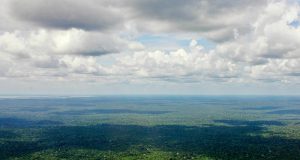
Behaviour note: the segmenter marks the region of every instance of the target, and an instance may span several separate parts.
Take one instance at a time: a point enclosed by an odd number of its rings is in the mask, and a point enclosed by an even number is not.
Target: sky
[[[98,0],[0,0],[0,95],[116,95],[131,94],[222,95],[300,95],[300,2],[296,0],[242,0],[238,1],[224,0]]]

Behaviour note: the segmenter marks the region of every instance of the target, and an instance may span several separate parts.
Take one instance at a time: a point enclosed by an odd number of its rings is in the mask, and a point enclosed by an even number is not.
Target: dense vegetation
[[[135,159],[236,159],[298,159],[300,155],[300,108],[300,98],[296,97],[91,97],[87,98],[46,98],[24,99],[0,99],[0,159]]]

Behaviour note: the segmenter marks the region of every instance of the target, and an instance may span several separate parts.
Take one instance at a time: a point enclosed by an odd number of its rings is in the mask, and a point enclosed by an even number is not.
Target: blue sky
[[[163,3],[159,0],[106,0],[102,1],[58,0],[47,1],[41,0],[29,0],[25,1],[11,0],[1,0],[0,5],[0,17],[2,21],[0,25],[0,95],[25,94],[77,95],[134,94],[161,94],[240,95],[251,94],[300,95],[299,79],[300,67],[300,26],[300,6],[298,0],[246,0],[237,2],[229,1],[189,0],[185,1],[177,0],[167,0]]]
[[[151,47],[155,49],[164,49],[168,48],[172,49],[180,47],[182,48],[186,48],[189,47],[191,40],[192,39],[181,39],[176,37],[176,35],[160,35],[144,34],[146,35],[141,35],[135,39],[137,41],[143,44],[143,45]],[[216,43],[207,39],[203,37],[197,37],[199,38],[195,39],[198,43],[198,44],[202,45],[205,49],[210,50],[215,48],[216,44]],[[296,25],[296,23],[293,23],[293,25]]]

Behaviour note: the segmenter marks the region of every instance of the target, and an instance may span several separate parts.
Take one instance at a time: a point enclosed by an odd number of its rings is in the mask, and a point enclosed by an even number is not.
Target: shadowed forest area
[[[0,99],[1,110],[0,117],[0,160],[12,159],[16,160],[39,159],[105,159],[109,160],[126,159],[167,159],[232,160],[249,159],[262,160],[294,160],[300,157],[300,133],[298,111],[299,100],[294,98],[290,99],[268,100],[252,98],[233,98],[229,100],[221,97],[200,97],[180,98],[176,97],[150,98],[102,98],[38,99],[24,100]],[[76,101],[79,105],[74,105]]]
[[[219,123],[229,124],[229,126],[225,126],[209,125],[200,127],[192,126],[170,125],[147,126],[129,125],[116,125],[106,124],[90,126],[69,126],[35,127],[36,125],[40,125],[41,122],[29,122],[16,119],[16,122],[21,122],[25,127],[34,127],[30,129],[21,128],[24,133],[16,133],[8,130],[0,132],[0,138],[4,138],[8,141],[2,141],[0,145],[0,159],[6,159],[18,156],[23,156],[40,151],[52,149],[60,152],[57,158],[65,158],[80,159],[80,157],[68,157],[68,149],[87,149],[103,151],[109,151],[118,153],[129,154],[126,156],[133,156],[138,159],[151,152],[157,150],[166,152],[170,152],[174,159],[191,159],[201,155],[216,159],[297,159],[300,155],[300,140],[288,139],[276,136],[264,137],[260,135],[266,131],[264,126],[269,125],[282,126],[282,123],[275,121],[244,121],[222,120],[215,120]],[[21,134],[34,136],[31,141],[21,140],[13,140],[19,137],[25,136]],[[1,126],[6,125],[6,127],[21,127],[10,123],[4,123],[0,121]],[[106,156],[108,159],[113,157]]]

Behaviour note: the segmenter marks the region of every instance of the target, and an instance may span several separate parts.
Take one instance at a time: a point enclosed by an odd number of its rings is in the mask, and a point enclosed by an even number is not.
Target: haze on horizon
[[[99,1],[95,0],[0,0],[0,95],[53,94],[87,95],[92,94],[203,94],[211,95],[234,94],[241,95],[247,94],[300,95],[300,4],[298,0],[242,0],[238,1],[220,0],[105,0]]]

